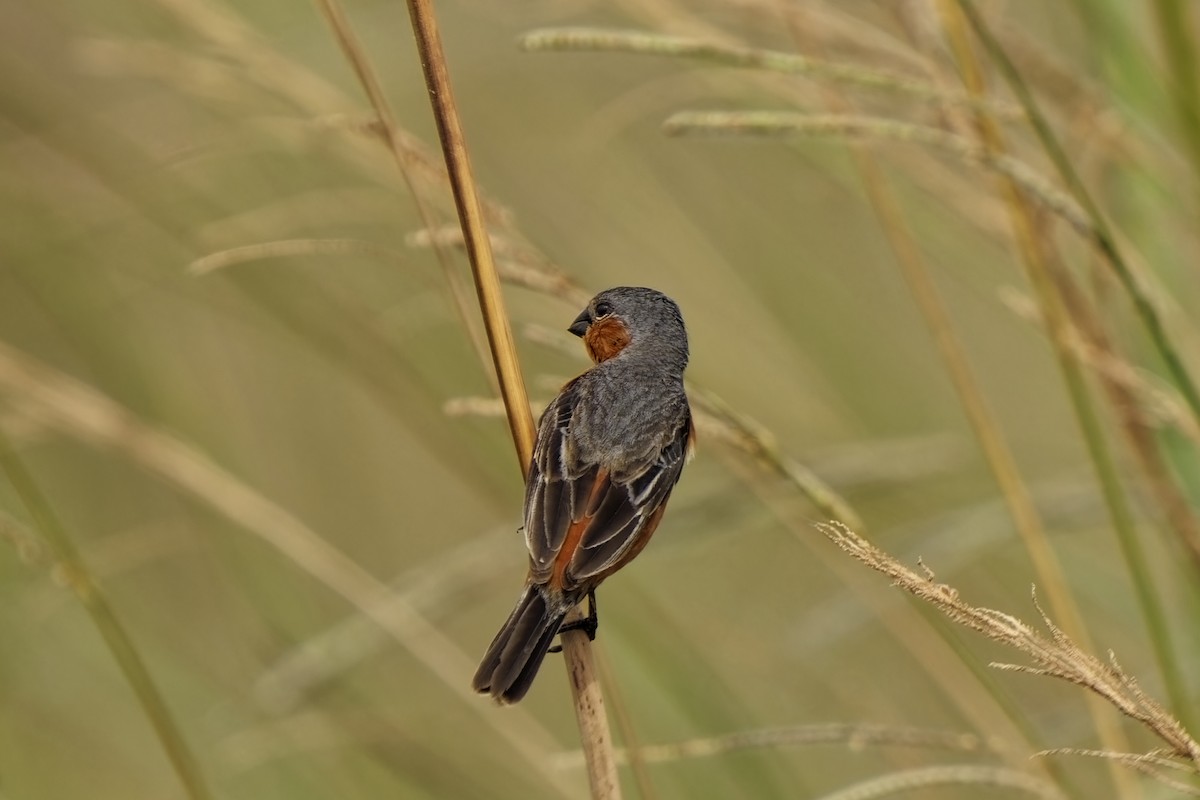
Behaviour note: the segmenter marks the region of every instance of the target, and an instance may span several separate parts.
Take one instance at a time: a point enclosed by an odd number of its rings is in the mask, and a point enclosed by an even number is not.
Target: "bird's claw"
[[[576,630],[580,630],[587,634],[589,641],[594,641],[598,630],[598,617],[594,590],[588,590],[588,613],[584,618],[563,624],[559,629],[559,634]],[[547,652],[554,653],[562,651],[562,645],[554,645]]]

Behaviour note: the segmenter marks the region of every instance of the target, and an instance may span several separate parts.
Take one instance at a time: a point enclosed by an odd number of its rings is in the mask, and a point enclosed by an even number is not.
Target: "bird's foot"
[[[587,634],[589,641],[594,641],[598,630],[598,619],[596,601],[594,590],[588,590],[588,614],[583,618],[562,625],[559,629],[559,634],[575,630],[580,630]],[[561,652],[562,646],[556,645],[550,648],[548,652],[553,653]]]

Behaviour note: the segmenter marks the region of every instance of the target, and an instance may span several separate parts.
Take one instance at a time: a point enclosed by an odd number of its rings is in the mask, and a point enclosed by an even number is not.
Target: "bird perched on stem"
[[[597,294],[567,330],[582,338],[594,366],[564,386],[540,418],[525,497],[524,534],[530,557],[529,575],[516,606],[490,645],[473,680],[473,687],[503,703],[515,703],[525,695],[568,612],[586,596],[589,600],[589,618],[571,624],[594,638],[597,623],[594,591],[601,582],[640,553],[656,529],[694,443],[694,430],[682,379],[689,355],[685,326],[678,305],[663,293],[648,288],[616,287]]]

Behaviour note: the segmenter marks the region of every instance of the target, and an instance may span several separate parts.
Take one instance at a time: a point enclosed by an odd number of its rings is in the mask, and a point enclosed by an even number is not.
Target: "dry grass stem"
[[[1089,241],[1095,239],[1095,232],[1087,215],[1077,203],[1030,165],[1011,156],[995,153],[972,140],[940,129],[887,118],[858,115],[763,111],[731,112],[681,112],[673,115],[664,122],[664,130],[671,135],[715,135],[777,137],[800,136],[824,136],[844,139],[862,137],[916,144],[954,156],[968,163],[991,170],[1012,180],[1046,208],[1062,218]]]
[[[1200,775],[1200,770],[1195,765],[1166,758],[1156,752],[1140,754],[1073,748],[1057,748],[1038,752],[1035,756],[1071,755],[1088,757],[1114,761],[1150,777],[1176,791],[1191,796],[1200,796],[1200,787],[1174,779],[1163,770],[1170,770],[1187,773],[1193,776]]]
[[[817,528],[843,550],[872,568],[888,576],[901,588],[935,607],[952,620],[1028,655],[1033,660],[1031,665],[993,664],[996,668],[1059,678],[1093,691],[1127,716],[1141,723],[1166,743],[1172,752],[1200,766],[1200,745],[1179,722],[1156,701],[1141,690],[1135,680],[1123,672],[1112,655],[1107,663],[1080,649],[1042,610],[1035,597],[1034,602],[1049,633],[1046,637],[1018,618],[995,610],[972,606],[963,600],[952,586],[935,582],[927,569],[920,575],[864,539],[839,522],[817,524]]]
[[[1056,267],[1051,274],[1075,322],[1074,329],[1082,335],[1081,349],[1086,352],[1081,361],[1100,365],[1097,372],[1128,446],[1139,466],[1142,480],[1163,516],[1191,558],[1194,567],[1200,568],[1200,524],[1183,489],[1178,484],[1156,438],[1130,377],[1136,374],[1114,350],[1114,345],[1101,316],[1061,268]],[[1190,415],[1184,414],[1186,428],[1196,429],[1196,419]]]
[[[527,475],[533,449],[535,430],[524,385],[481,205],[450,81],[435,14],[429,0],[409,0],[409,11],[452,191],[475,280],[477,296],[482,313],[501,394],[505,401],[509,425],[522,475]],[[429,220],[425,220],[425,229],[436,229]]]
[[[975,788],[988,787],[1016,790],[1046,800],[1063,800],[1064,796],[1055,786],[1042,779],[1016,770],[999,767],[960,765],[950,765],[919,768],[895,772],[855,784],[832,793],[821,796],[818,800],[870,800],[937,786],[966,786]]]
[[[363,240],[349,239],[290,239],[240,246],[208,254],[190,263],[186,270],[193,275],[204,275],[236,265],[260,260],[292,257],[361,255],[394,261],[403,262],[404,256],[398,251]]]
[[[527,51],[600,51],[695,59],[726,66],[802,75],[912,96],[941,103],[962,104],[970,106],[984,104],[1002,116],[1020,118],[1022,111],[1014,105],[987,100],[980,101],[961,92],[949,91],[921,80],[868,67],[826,61],[795,54],[632,30],[611,30],[587,28],[552,28],[528,32],[520,38],[520,46]]]
[[[427,87],[470,262],[474,273],[477,293],[522,475],[527,478],[534,447],[535,429],[496,268],[449,77],[436,17],[431,0],[409,0],[408,6]],[[610,800],[622,796],[613,751],[613,744],[589,639],[581,630],[561,634],[562,648],[572,691],[576,719],[584,752],[587,756],[589,784],[593,800]],[[567,624],[583,616],[578,607],[568,614]],[[426,222],[427,230],[435,227]]]
[[[952,751],[968,753],[999,752],[1004,749],[1002,742],[985,740],[975,734],[861,723],[831,723],[764,729],[740,732],[723,736],[693,739],[676,743],[640,746],[635,755],[648,763],[664,763],[697,758],[709,758],[743,750],[768,749],[834,744],[842,744],[848,749],[857,752],[869,747],[897,747]],[[555,755],[553,763],[558,769],[579,768],[583,763],[581,751],[571,751]],[[626,747],[617,751],[619,763],[627,763],[633,754]]]
[[[852,525],[851,520],[860,520],[859,516],[850,504],[811,469],[785,453],[772,433],[751,418],[735,410],[714,393],[694,387],[688,387],[694,404],[708,414],[723,430],[723,434],[740,449],[774,473],[788,481],[821,512]]]

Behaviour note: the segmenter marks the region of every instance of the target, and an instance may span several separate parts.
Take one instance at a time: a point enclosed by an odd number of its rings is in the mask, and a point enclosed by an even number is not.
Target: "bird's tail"
[[[527,585],[513,611],[490,645],[473,679],[473,688],[480,693],[487,693],[500,702],[506,704],[518,702],[527,692],[570,606],[559,603],[550,606],[542,590],[536,585]]]

